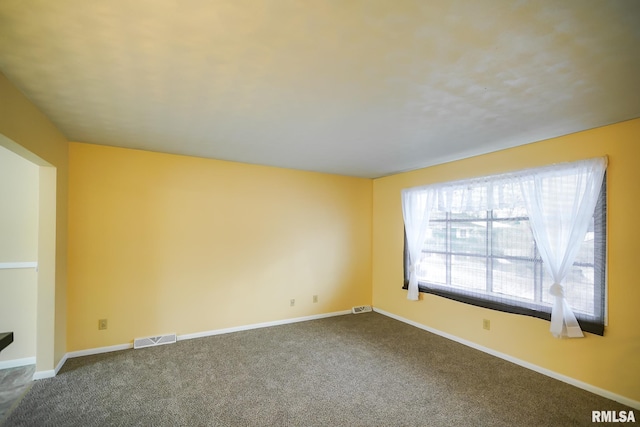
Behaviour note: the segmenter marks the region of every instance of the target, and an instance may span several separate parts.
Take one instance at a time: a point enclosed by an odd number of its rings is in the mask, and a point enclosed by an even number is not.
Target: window
[[[490,209],[469,209],[470,204],[464,209],[439,209],[435,201],[429,213],[428,227],[418,260],[413,267],[420,291],[491,309],[532,316],[550,320],[555,297],[548,292],[554,282],[546,268],[533,234],[528,211],[524,204],[515,203],[503,208],[498,202]],[[564,280],[564,298],[571,308],[582,330],[601,335],[604,331],[605,300],[606,196],[606,179],[603,177],[594,213],[571,268]],[[406,235],[405,234],[405,290],[408,286],[410,263]],[[518,186],[506,186],[515,198],[520,198]],[[487,197],[487,191],[481,191],[481,197]]]

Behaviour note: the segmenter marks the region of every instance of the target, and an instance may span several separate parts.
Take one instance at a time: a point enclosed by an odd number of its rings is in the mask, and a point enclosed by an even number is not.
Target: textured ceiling
[[[1,0],[0,5],[0,70],[56,124],[69,140],[357,176],[376,177],[523,144],[633,118],[640,117],[640,0],[511,1],[337,0],[135,0]]]

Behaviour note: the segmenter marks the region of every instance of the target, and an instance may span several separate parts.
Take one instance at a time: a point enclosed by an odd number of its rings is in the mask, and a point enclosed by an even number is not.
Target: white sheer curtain
[[[554,282],[549,291],[555,298],[552,311],[550,332],[557,337],[583,337],[582,331],[571,308],[564,297],[564,281],[572,267],[593,216],[600,191],[607,162],[607,158],[597,158],[569,164],[562,168],[541,169],[536,174],[524,177],[521,181],[522,194],[526,204],[533,234],[542,259]]]
[[[411,264],[409,270],[408,299],[413,300],[418,300],[419,290],[418,291],[417,268],[422,252],[423,245],[425,241],[430,215],[434,202],[434,191],[427,188],[420,189],[404,190],[402,193],[402,203],[407,243]]]

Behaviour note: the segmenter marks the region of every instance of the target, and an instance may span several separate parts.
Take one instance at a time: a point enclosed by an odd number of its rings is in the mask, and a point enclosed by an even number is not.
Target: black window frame
[[[432,294],[460,302],[494,310],[534,317],[551,321],[551,307],[542,301],[542,276],[544,267],[536,246],[534,258],[499,256],[491,254],[489,248],[486,255],[487,261],[487,287],[491,287],[490,270],[491,262],[497,258],[511,258],[521,261],[530,261],[535,263],[534,272],[534,281],[540,281],[536,284],[535,299],[541,302],[528,303],[518,299],[518,305],[501,302],[461,292],[456,292],[455,288],[444,285],[419,282],[419,292]],[[582,330],[598,335],[603,336],[606,322],[606,286],[607,206],[606,173],[605,173],[594,213],[594,263],[573,263],[578,266],[589,266],[594,268],[594,316],[579,312],[575,312],[577,320]],[[408,254],[406,231],[404,237],[404,282],[403,289],[408,289],[408,274],[410,262]],[[451,255],[470,256],[468,253],[454,253],[449,242],[445,251],[422,251],[432,253],[439,253],[447,255],[447,272],[451,269]],[[447,213],[446,219],[436,219],[432,221],[447,222],[447,242],[451,239],[450,223],[466,221],[451,219],[451,215]],[[491,228],[494,222],[503,220],[510,221],[514,218],[502,219],[493,218],[491,211],[487,211],[487,234],[491,235]],[[451,275],[447,273],[448,283]],[[520,218],[528,220],[527,216]],[[595,262],[598,258],[602,262]],[[488,241],[488,247],[492,247]]]

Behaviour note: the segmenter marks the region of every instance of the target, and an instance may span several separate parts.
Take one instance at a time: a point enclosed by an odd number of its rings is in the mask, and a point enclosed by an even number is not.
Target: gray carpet
[[[37,381],[5,422],[5,426],[147,426],[448,426],[558,426],[591,425],[591,410],[631,410],[625,406],[376,313],[337,317],[178,342],[174,344],[138,350],[129,350],[68,360],[56,378]]]

